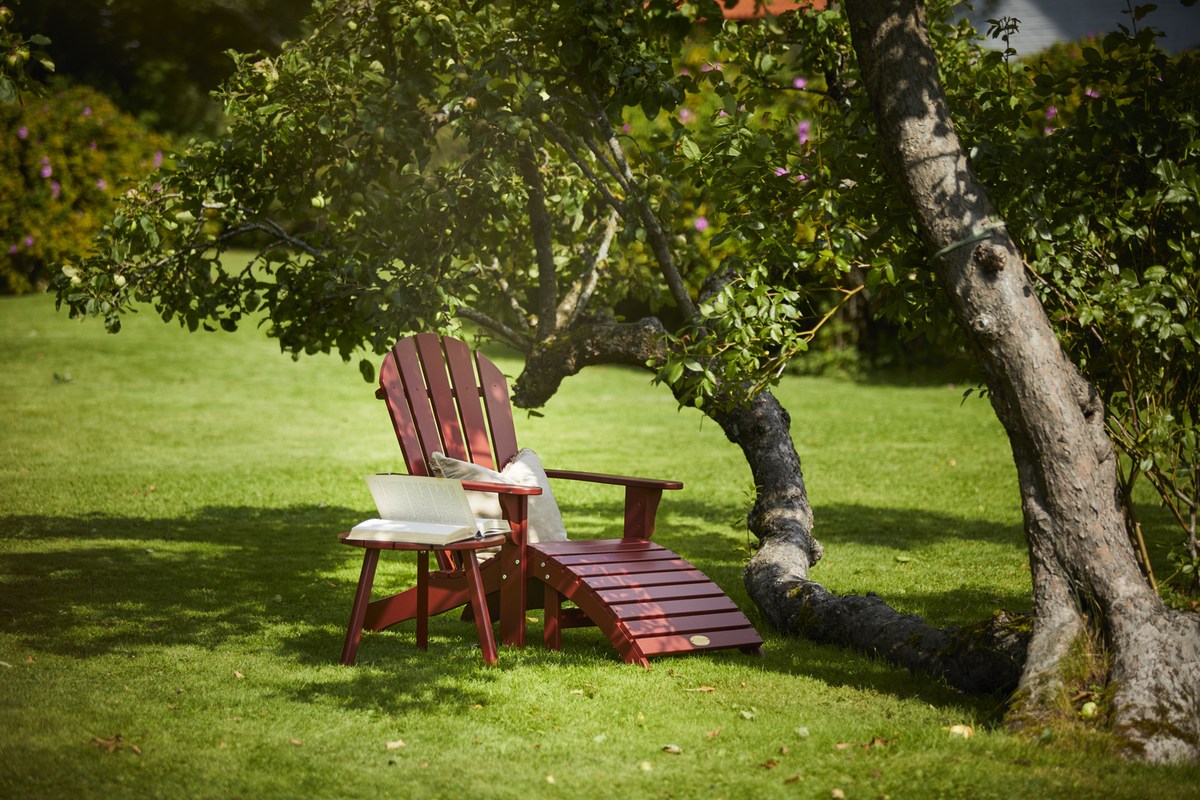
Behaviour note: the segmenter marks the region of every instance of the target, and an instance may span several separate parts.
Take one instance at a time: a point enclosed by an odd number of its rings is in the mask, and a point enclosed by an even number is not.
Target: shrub
[[[103,221],[111,217],[114,197],[128,181],[144,178],[161,163],[169,142],[145,129],[132,118],[122,113],[103,95],[87,87],[77,86],[53,90],[44,97],[26,100],[25,105],[0,105],[0,248],[0,293],[22,293],[47,287],[50,271],[87,253]]]

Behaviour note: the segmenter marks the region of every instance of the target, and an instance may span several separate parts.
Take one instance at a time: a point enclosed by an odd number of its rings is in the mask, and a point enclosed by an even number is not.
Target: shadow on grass
[[[334,536],[359,514],[347,508],[285,508],[211,507],[186,517],[155,519],[93,515],[74,517],[0,516],[0,630],[41,651],[79,658],[141,653],[183,644],[273,654],[307,668],[334,665],[339,657],[362,551],[338,545]],[[324,697],[338,704],[396,712],[410,708],[470,707],[471,682],[491,680],[481,664],[472,626],[451,613],[432,621],[429,653],[414,650],[411,623],[365,636],[352,678],[327,673],[285,690],[299,699]],[[918,696],[931,703],[953,702],[951,693],[928,680],[913,678],[875,660],[789,638],[775,637],[771,639],[767,659],[753,659],[735,651],[707,654],[703,658],[892,694]],[[822,509],[825,544],[862,536],[882,545],[915,546],[955,530],[975,539],[1018,546],[1011,529],[922,512],[848,507]],[[724,523],[722,535],[703,536],[703,519],[719,519],[729,508],[693,500],[673,503],[656,540],[693,562],[724,588],[761,628],[764,624],[747,597],[741,578],[747,551]],[[501,649],[502,668],[549,669],[604,660],[619,663],[607,640],[596,630],[567,631],[563,652],[549,654],[540,648],[541,625],[530,625],[526,650]],[[376,583],[376,595],[410,586],[415,572],[412,557],[384,555]],[[620,505],[600,503],[571,509],[571,516],[600,520],[619,519]],[[952,600],[985,607],[995,598],[973,597]],[[615,535],[606,524],[596,523],[601,529],[587,536]],[[945,593],[929,602],[948,602]]]

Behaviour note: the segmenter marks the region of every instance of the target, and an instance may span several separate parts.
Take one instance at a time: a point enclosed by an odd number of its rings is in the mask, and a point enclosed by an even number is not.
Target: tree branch
[[[552,229],[553,224],[545,205],[546,199],[540,170],[531,147],[522,145],[518,153],[518,164],[528,192],[527,206],[538,265],[538,307],[537,338],[542,341],[554,333],[558,300],[557,275],[554,259]]]
[[[468,320],[488,330],[521,352],[528,354],[532,348],[532,340],[528,336],[481,312],[469,307],[463,306],[455,309],[455,315]]]
[[[559,306],[558,312],[557,328],[561,330],[571,327],[586,310],[608,257],[608,253],[616,233],[619,216],[615,210],[611,210],[599,245],[583,273]]]
[[[572,330],[558,333],[546,340],[539,340],[529,352],[524,369],[513,386],[512,401],[517,407],[534,408],[542,406],[554,395],[563,379],[577,373],[586,366],[601,364],[618,364],[646,368],[648,363],[657,362],[665,356],[662,346],[665,329],[657,318],[649,317],[635,322],[621,323],[605,318],[577,324]]]
[[[697,311],[676,264],[666,236],[656,215],[651,208],[647,197],[636,185],[632,171],[622,146],[603,106],[594,93],[589,92],[596,117],[601,123],[606,136],[606,145],[628,186],[629,197],[638,211],[653,253],[678,309],[687,320],[697,316]]]

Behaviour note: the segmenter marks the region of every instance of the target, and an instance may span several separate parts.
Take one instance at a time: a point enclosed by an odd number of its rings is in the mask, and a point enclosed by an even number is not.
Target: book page
[[[460,482],[438,478],[391,475],[374,475],[367,478],[381,517],[385,519],[404,520],[460,526],[474,526],[474,519]]]

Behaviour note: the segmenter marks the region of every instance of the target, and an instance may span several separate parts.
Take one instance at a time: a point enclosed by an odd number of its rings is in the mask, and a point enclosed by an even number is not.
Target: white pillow
[[[449,479],[483,481],[516,485],[541,487],[542,494],[528,497],[528,519],[527,542],[565,541],[567,536],[560,511],[539,458],[532,450],[522,449],[500,472],[472,463],[448,457],[440,453],[432,453],[430,466],[433,473]],[[485,518],[499,518],[503,516],[497,494],[468,491],[467,495],[475,516]]]

